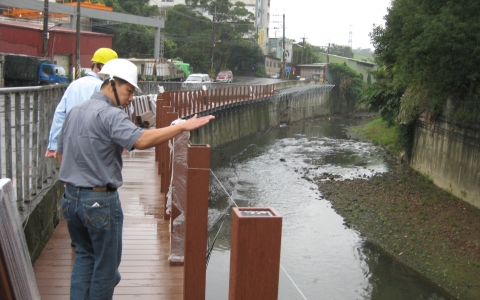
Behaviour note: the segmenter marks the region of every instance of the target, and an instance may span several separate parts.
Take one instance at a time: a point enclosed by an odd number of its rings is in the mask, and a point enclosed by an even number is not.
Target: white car
[[[280,75],[277,73],[270,75],[270,79],[271,78],[277,79],[280,78]]]
[[[203,89],[202,88],[202,86],[206,84],[208,85],[212,82],[208,74],[192,74],[187,77],[187,78],[182,84],[182,89],[191,90]]]

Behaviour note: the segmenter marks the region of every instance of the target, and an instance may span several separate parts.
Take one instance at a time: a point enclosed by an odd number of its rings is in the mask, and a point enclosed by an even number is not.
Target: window
[[[48,75],[49,76],[53,75],[53,72],[51,67],[49,66],[44,66],[46,65],[42,66],[42,72]]]

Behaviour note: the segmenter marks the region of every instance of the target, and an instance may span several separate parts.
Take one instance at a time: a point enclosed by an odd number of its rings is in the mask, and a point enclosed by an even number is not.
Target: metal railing
[[[17,205],[20,211],[25,211],[25,204],[29,203],[35,196],[41,192],[49,180],[57,176],[56,171],[57,164],[55,160],[45,158],[45,154],[48,143],[49,132],[55,109],[68,85],[63,85],[32,87],[0,88],[0,178],[11,178],[16,191]]]

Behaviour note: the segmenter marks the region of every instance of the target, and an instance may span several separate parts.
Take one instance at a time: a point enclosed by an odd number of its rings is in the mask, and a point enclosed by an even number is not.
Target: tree
[[[235,51],[232,51],[230,58],[230,63],[233,69],[240,69],[242,65],[250,66],[258,62],[263,61],[263,53],[258,44],[252,42],[248,40],[239,40],[235,45]]]
[[[314,46],[308,43],[303,44],[303,42],[301,42],[296,45],[293,46],[292,62],[291,64],[295,66],[302,64],[307,64],[318,63],[320,60],[317,54],[316,53],[320,52],[322,48],[320,47]]]
[[[200,3],[215,14],[215,23],[190,7],[183,5],[176,5],[161,12],[156,5],[148,6],[149,0],[105,0],[106,4],[114,7],[115,11],[132,14],[154,17],[165,15],[165,27],[162,31],[164,42],[164,56],[168,58],[181,57],[187,62],[198,72],[207,72],[211,65],[212,29],[215,29],[215,51],[214,55],[216,71],[220,68],[227,68],[234,69],[242,64],[241,58],[248,65],[264,60],[258,45],[250,40],[245,40],[244,36],[253,29],[252,22],[253,15],[247,10],[242,2],[232,4],[226,0],[207,1]],[[96,31],[114,34],[113,47],[121,57],[153,57],[154,45],[154,29],[149,27],[130,24],[115,24],[110,26],[103,23],[95,26]]]
[[[212,16],[210,46],[210,54],[213,50],[214,67],[216,72],[222,68],[232,68],[236,63],[232,64],[231,56],[235,51],[241,40],[246,36],[253,33],[254,28],[253,25],[254,16],[245,7],[244,2],[236,2],[233,4],[228,0],[186,0],[186,4],[194,7],[200,7],[208,11]]]
[[[360,103],[365,104],[368,108],[370,112],[378,112],[389,128],[397,124],[397,119],[400,109],[400,100],[404,93],[405,89],[403,86],[396,86],[393,84],[391,75],[386,68],[380,68],[369,74],[369,79],[372,74],[376,80],[374,84],[368,84],[366,89],[362,91]]]
[[[335,85],[331,93],[332,99],[332,110],[334,113],[353,112],[361,93],[363,85],[362,79],[358,73],[344,64],[331,63],[328,68],[331,73],[334,81],[331,83]]]
[[[356,53],[366,56],[371,56],[369,57],[373,56],[374,53],[372,49],[368,48],[361,48],[359,47],[355,49],[354,48],[353,52]]]
[[[353,52],[351,47],[347,46],[340,45],[336,44],[331,44],[329,50],[329,54],[340,56],[344,57],[353,58]]]
[[[168,53],[171,57],[178,56],[182,57],[192,65],[194,69],[203,72],[207,72],[210,68],[211,64],[210,57],[211,53],[212,21],[202,16],[185,5],[177,5],[167,12],[167,21],[164,31],[166,36],[166,40],[171,41],[176,44],[175,52]],[[216,28],[216,35],[215,51],[214,55],[216,71],[221,68],[234,69],[240,67],[243,62],[249,65],[256,62],[263,60],[263,55],[260,48],[256,44],[249,40],[243,39],[243,32],[245,32],[245,26],[236,26],[243,23],[237,19],[238,23],[234,26],[229,23],[221,23],[215,24]],[[235,12],[242,9],[243,3],[238,3],[228,12]],[[234,16],[230,16],[228,20],[235,20],[239,15]]]
[[[139,25],[123,23],[107,25],[103,23],[99,24],[94,24],[92,28],[96,31],[115,35],[114,36],[113,41],[113,49],[117,52],[120,57],[153,57],[154,47],[154,29],[150,27]],[[105,0],[104,3],[108,6],[113,7],[114,11],[123,13],[149,17],[160,16],[160,11],[156,5],[148,5],[149,1],[147,0]]]
[[[449,99],[452,104],[452,111],[447,114],[453,121],[462,122],[474,121],[478,118],[480,111],[480,88],[479,84],[480,74],[478,67],[480,60],[480,21],[478,17],[480,10],[480,2],[476,1],[418,0],[394,0],[385,19],[385,27],[375,26],[373,31],[370,35],[375,48],[378,64],[391,74],[389,88],[404,91],[399,104],[399,121],[404,122],[410,122],[416,119],[420,113],[427,112],[431,117],[435,117],[443,113]]]
[[[175,5],[173,8],[167,11],[164,32],[166,44],[170,45],[169,49],[165,53],[165,57],[180,57],[190,64],[196,72],[201,72],[205,73],[209,69],[210,63],[210,42],[211,22],[209,19],[202,16],[197,12],[190,9],[184,5]]]

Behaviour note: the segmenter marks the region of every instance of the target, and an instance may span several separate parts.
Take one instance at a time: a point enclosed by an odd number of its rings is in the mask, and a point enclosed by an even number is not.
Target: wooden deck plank
[[[170,266],[168,261],[170,240],[168,222],[163,219],[164,196],[160,194],[160,178],[157,174],[157,165],[155,161],[153,149],[141,151],[134,151],[128,154],[124,158],[123,178],[125,183],[119,190],[124,216],[122,262],[119,268],[122,278],[114,293],[114,299],[118,300],[135,299],[142,300],[147,299],[170,300],[183,299],[183,266]],[[34,265],[34,271],[42,300],[69,300],[70,277],[75,253],[71,245],[66,223],[63,219],[59,224]]]

